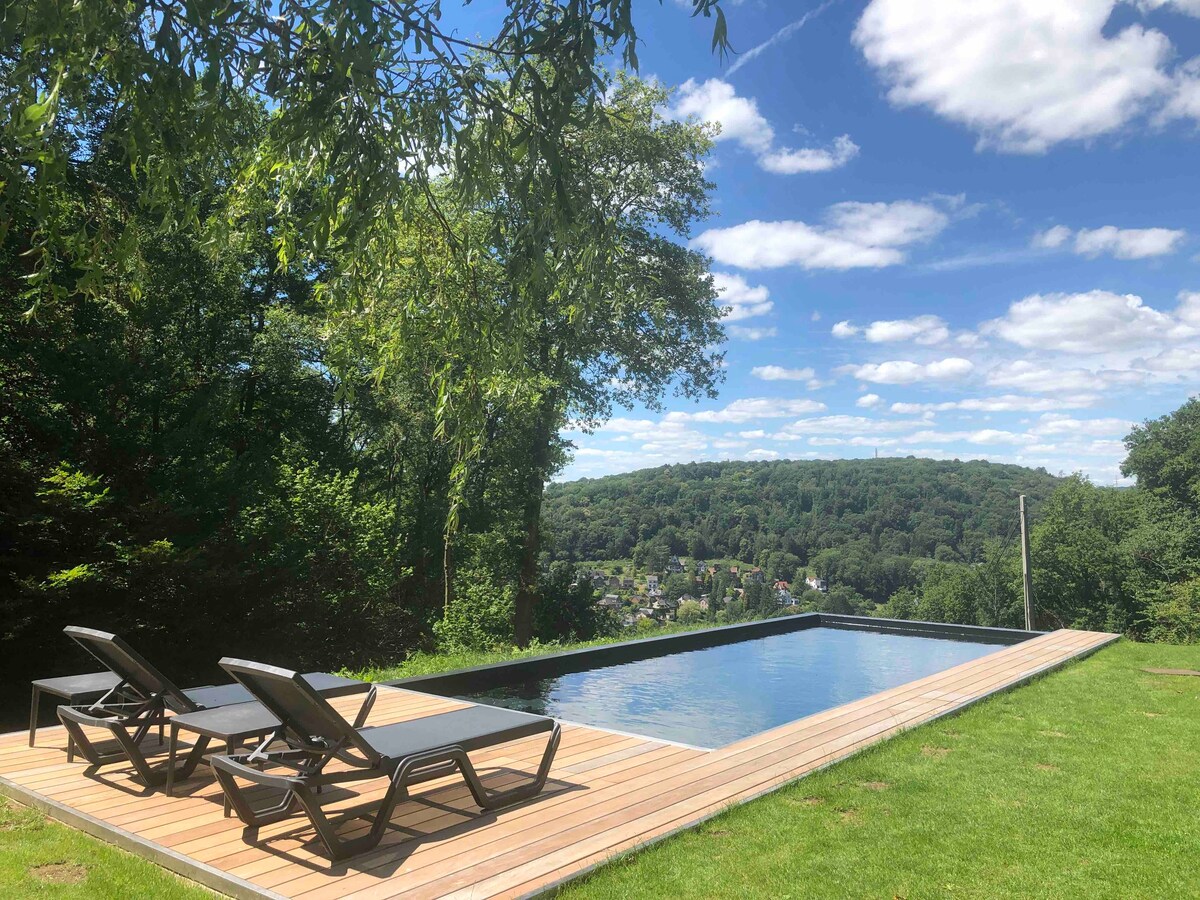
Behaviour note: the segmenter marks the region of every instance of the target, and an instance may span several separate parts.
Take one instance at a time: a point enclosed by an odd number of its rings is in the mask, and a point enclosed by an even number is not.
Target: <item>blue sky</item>
[[[1196,392],[1200,370],[1200,165],[1200,0],[974,0],[970,3],[899,0],[724,3],[737,56],[723,62],[709,52],[710,21],[688,19],[685,0],[638,4],[642,73],[677,88],[672,113],[720,122],[723,132],[712,161],[715,214],[692,235],[693,245],[714,257],[713,271],[730,305],[727,379],[716,402],[668,401],[666,412],[627,411],[593,434],[572,434],[577,450],[563,480],[700,459],[792,459],[911,455],[1015,462],[1114,482],[1130,423],[1171,411]]]

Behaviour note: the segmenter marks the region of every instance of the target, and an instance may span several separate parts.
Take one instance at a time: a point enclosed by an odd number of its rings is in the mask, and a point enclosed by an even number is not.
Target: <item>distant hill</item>
[[[673,553],[699,559],[730,558],[753,561],[774,578],[792,580],[800,568],[853,588],[867,598],[882,602],[897,588],[911,584],[918,559],[977,562],[987,540],[1011,541],[1017,532],[1017,496],[1024,492],[1034,506],[1052,492],[1059,479],[1043,470],[977,461],[961,462],[911,458],[859,460],[692,463],[549,486],[544,505],[545,545],[551,559],[581,562]]]

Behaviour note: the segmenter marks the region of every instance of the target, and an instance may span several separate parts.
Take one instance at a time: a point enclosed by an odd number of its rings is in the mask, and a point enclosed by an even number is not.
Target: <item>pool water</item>
[[[813,628],[552,677],[498,686],[462,699],[546,715],[565,721],[622,731],[707,748],[719,747],[800,718],[918,679],[1002,649],[998,644],[825,627]]]

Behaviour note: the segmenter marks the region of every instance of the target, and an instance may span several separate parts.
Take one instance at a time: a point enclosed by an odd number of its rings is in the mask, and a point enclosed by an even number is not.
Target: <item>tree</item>
[[[535,388],[527,414],[523,515],[525,534],[514,624],[518,644],[531,637],[529,617],[536,591],[543,486],[561,462],[559,431],[570,419],[589,429],[610,416],[614,405],[658,407],[667,388],[682,396],[712,396],[721,374],[721,355],[711,349],[720,341],[720,311],[706,259],[671,240],[686,238],[692,222],[706,215],[708,184],[701,165],[712,144],[709,127],[666,120],[661,112],[668,95],[659,87],[621,76],[605,96],[606,126],[577,131],[567,139],[570,150],[556,190],[594,207],[594,214],[611,224],[611,242],[596,243],[588,226],[566,240],[548,235],[544,248],[546,270],[555,273],[532,284],[510,276],[510,288],[530,315],[509,331],[512,344],[524,347],[526,369]],[[524,265],[521,246],[508,238],[536,228],[548,198],[538,189],[533,174],[544,162],[527,156],[525,165],[501,191],[497,207],[505,223],[498,231],[498,253],[509,273]],[[666,532],[657,538],[670,552],[677,552]],[[604,266],[597,272],[592,256],[604,256]]]
[[[1147,490],[1168,496],[1185,505],[1200,506],[1200,397],[1193,397],[1177,410],[1156,420],[1147,421],[1133,429],[1124,441],[1128,455],[1121,467],[1122,475],[1136,477],[1139,486]]]

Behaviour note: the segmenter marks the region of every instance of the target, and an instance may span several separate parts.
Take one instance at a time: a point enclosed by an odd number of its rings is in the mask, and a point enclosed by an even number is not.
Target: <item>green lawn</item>
[[[952,717],[917,729],[767,797],[725,813],[696,830],[619,861],[564,892],[567,898],[706,897],[835,897],[926,898],[934,897],[1175,898],[1200,896],[1200,678],[1155,676],[1140,672],[1141,666],[1200,668],[1200,648],[1120,643],[1082,662]]]
[[[570,898],[775,896],[779,897],[1075,897],[1200,897],[1200,869],[1194,863],[1200,840],[1200,678],[1153,676],[1140,671],[1143,666],[1200,668],[1200,648],[1121,643],[1066,669],[948,719],[929,724],[637,855],[617,861],[564,892]],[[0,812],[0,897],[200,897],[205,893],[148,863],[10,804]],[[475,658],[442,659],[440,668],[470,664]],[[423,672],[438,667],[435,658],[418,662]]]
[[[111,898],[115,900],[166,898],[173,900],[212,900],[212,893],[159,867],[76,830],[49,820],[38,811],[20,806],[0,797],[0,897],[10,900],[21,898]]]

